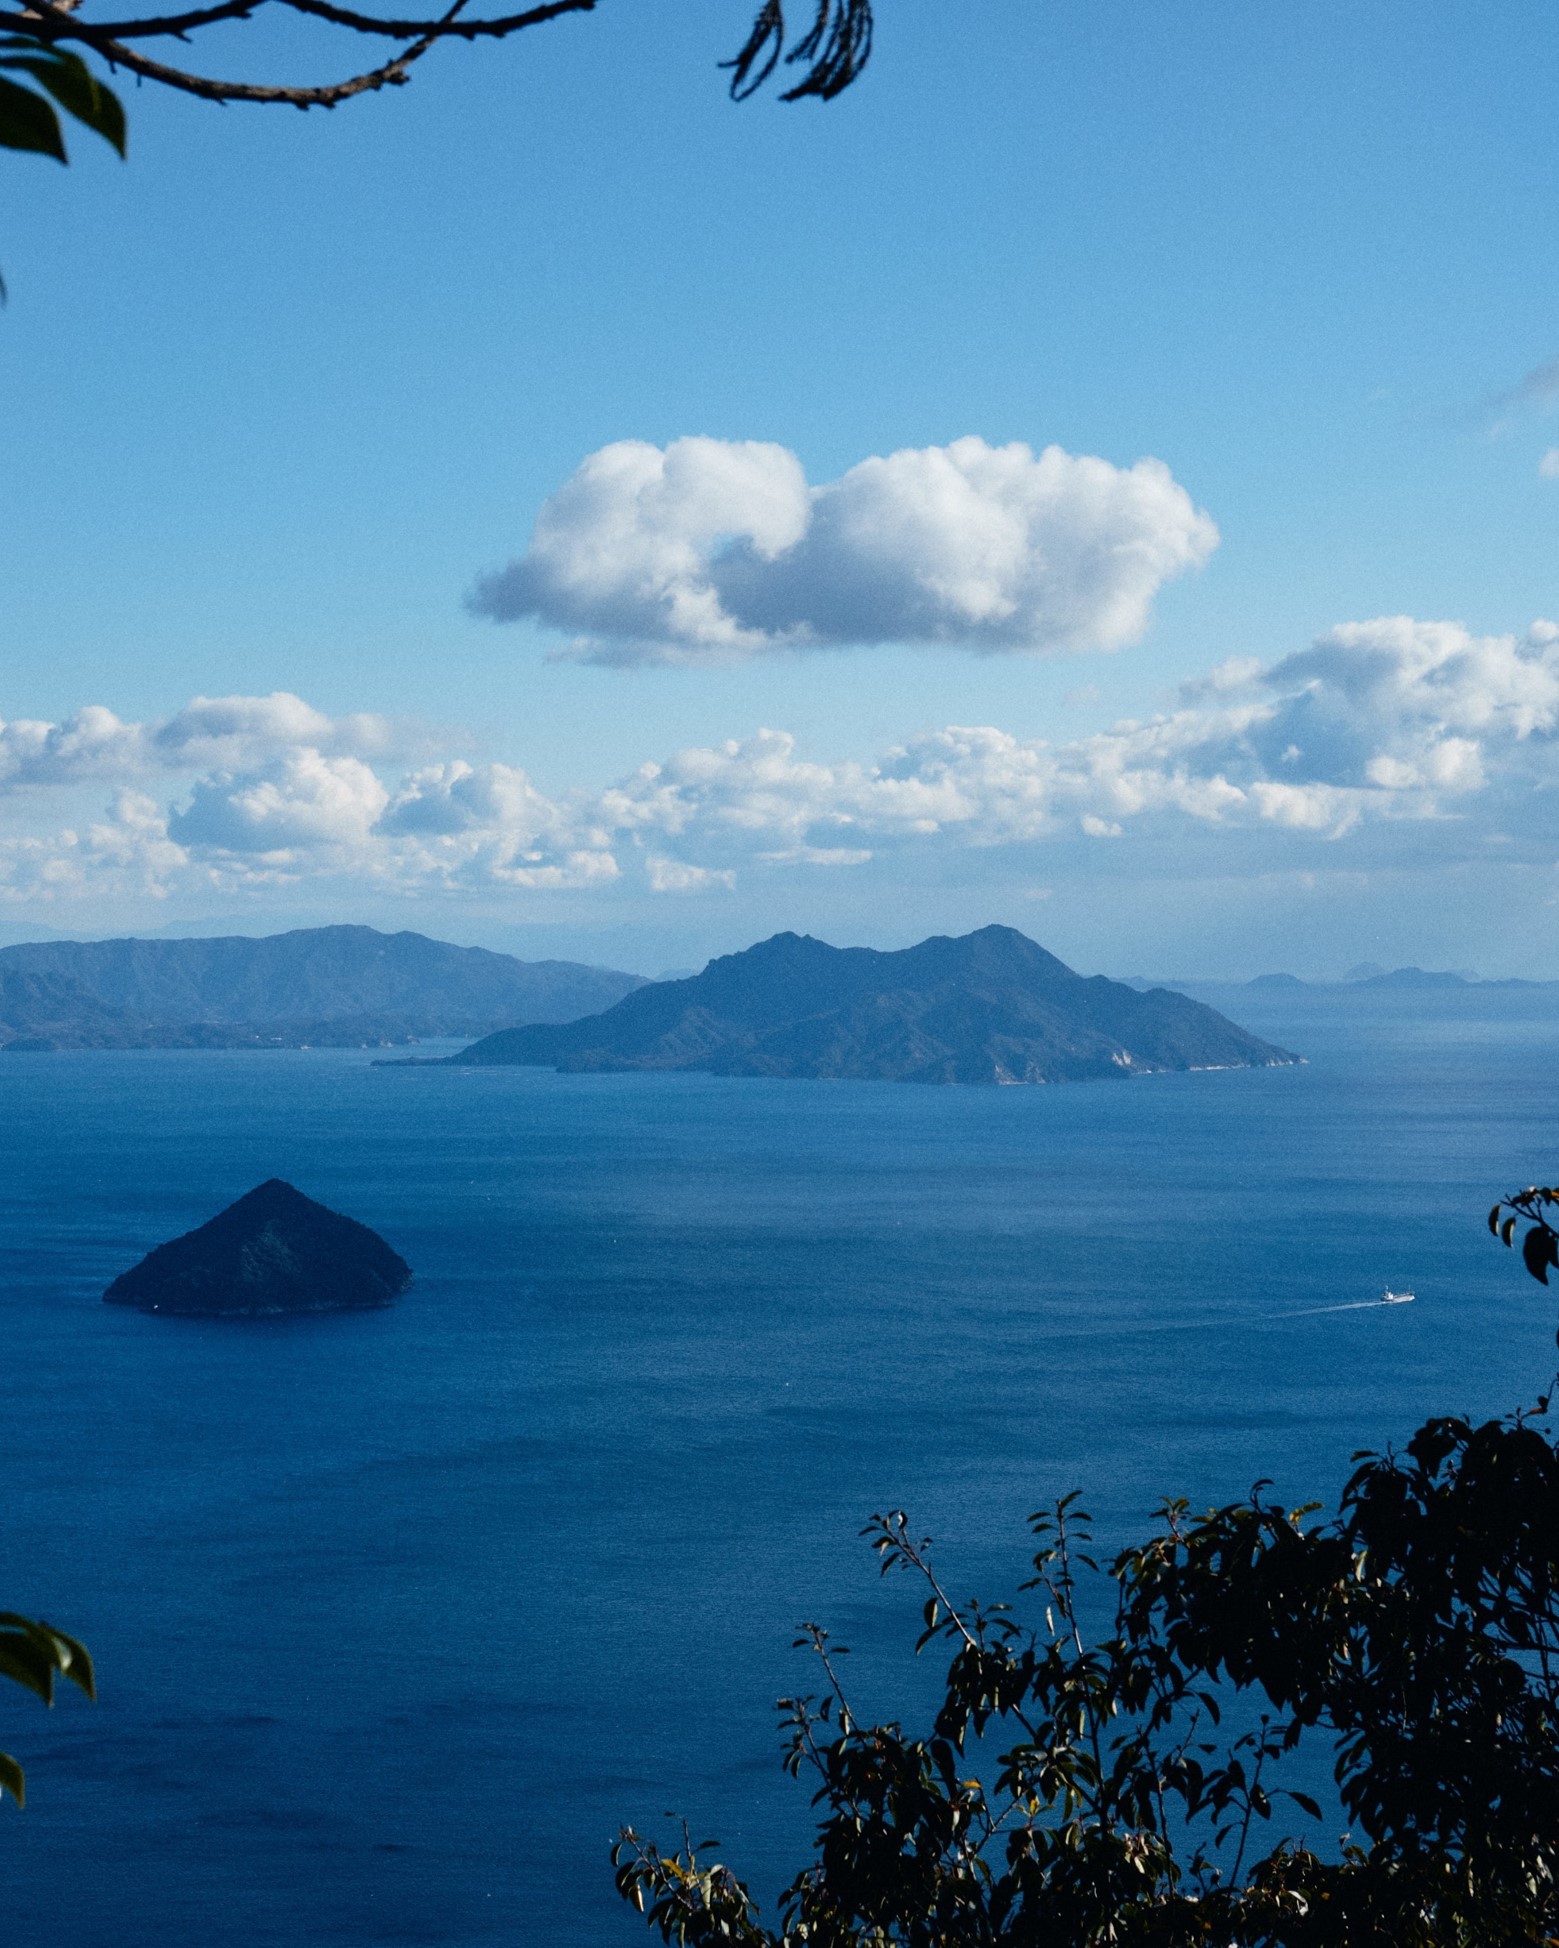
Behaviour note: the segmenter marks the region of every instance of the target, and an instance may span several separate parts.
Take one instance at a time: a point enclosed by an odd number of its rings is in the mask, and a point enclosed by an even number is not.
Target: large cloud
[[[542,509],[525,556],[480,583],[472,605],[497,621],[532,618],[576,636],[571,654],[602,662],[722,660],[774,650],[889,642],[936,642],[988,653],[1119,647],[1143,633],[1154,597],[1165,581],[1207,560],[1218,532],[1161,462],[1147,458],[1120,469],[1101,459],[965,437],[948,445],[865,459],[835,481],[809,489],[796,455],[777,445],[686,437],[663,448],[623,441],[592,454]]]
[[[407,769],[372,751],[339,749],[347,731],[292,698],[198,703],[161,725],[131,725],[97,707],[58,725],[30,725],[16,746],[33,792],[7,798],[13,826],[48,787],[121,786],[107,818],[0,839],[0,897],[54,900],[114,890],[232,889],[308,881],[377,894],[526,897],[554,892],[724,893],[773,871],[861,869],[882,858],[959,854],[964,878],[986,870],[976,855],[1087,873],[1100,847],[1166,842],[1172,871],[1256,872],[1329,854],[1364,869],[1409,839],[1421,857],[1446,862],[1478,857],[1492,841],[1546,866],[1559,854],[1559,627],[1537,623],[1526,636],[1476,637],[1460,624],[1391,617],[1343,625],[1275,664],[1229,662],[1184,686],[1178,707],[1060,742],[988,726],[940,727],[863,762],[803,755],[790,735],[775,729],[649,761],[615,784],[549,796],[517,766],[453,757]],[[160,800],[134,787],[176,750],[184,761]]]

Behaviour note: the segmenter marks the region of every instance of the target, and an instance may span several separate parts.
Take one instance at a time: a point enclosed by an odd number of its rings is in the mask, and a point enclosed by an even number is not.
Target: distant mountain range
[[[1414,965],[1389,970],[1378,963],[1368,962],[1352,966],[1342,978],[1344,984],[1364,986],[1525,986],[1550,984],[1516,980],[1484,981],[1476,972],[1465,970],[1427,971]]]
[[[640,976],[558,960],[523,962],[509,955],[442,943],[413,932],[387,934],[361,926],[335,926],[264,937],[36,943],[0,948],[0,1045],[11,1051],[68,1048],[390,1045],[432,1037],[478,1035],[519,1022],[564,1022],[609,1006],[645,983]]]
[[[935,937],[898,953],[836,947],[789,932],[710,963],[699,976],[640,989],[603,1012],[564,1026],[517,1027],[490,1036],[448,1061],[463,1065],[544,1065],[572,1071],[654,1069],[752,1076],[874,1079],[947,1083],[1039,1083],[1176,1070],[1283,1065],[1300,1059],[1242,1029],[1206,1005],[1161,988],[1144,993],[1103,977],[1084,978],[1016,930],[992,926],[960,938]]]
[[[1508,978],[1485,980],[1461,972],[1425,970],[1414,965],[1391,970],[1355,969],[1341,981],[1311,982],[1286,972],[1267,973],[1242,981],[1151,979],[1147,977],[1130,977],[1127,984],[1141,991],[1160,985],[1179,991],[1209,989],[1238,989],[1258,991],[1303,990],[1332,994],[1385,990],[1532,989],[1557,987],[1559,982]]]

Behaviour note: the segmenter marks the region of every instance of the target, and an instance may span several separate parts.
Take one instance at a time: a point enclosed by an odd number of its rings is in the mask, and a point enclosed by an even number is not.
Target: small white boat
[[[1386,1287],[1382,1294],[1379,1303],[1383,1305],[1396,1305],[1414,1302],[1415,1294],[1411,1292],[1398,1292]]]

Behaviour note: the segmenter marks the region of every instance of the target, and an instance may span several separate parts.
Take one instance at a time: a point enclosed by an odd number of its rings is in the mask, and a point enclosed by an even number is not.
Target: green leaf
[[[1503,1243],[1508,1247],[1512,1244],[1516,1221],[1515,1217],[1508,1217],[1501,1226],[1499,1234]]]
[[[82,1643],[51,1626],[45,1626],[63,1651],[60,1664],[61,1672],[90,1699],[96,1700],[95,1673],[90,1653]]]
[[[0,1612],[0,1675],[26,1687],[48,1703],[52,1703],[55,1675],[67,1677],[90,1697],[95,1696],[95,1681],[90,1655],[79,1642],[49,1625],[12,1612]]]
[[[0,1676],[18,1684],[31,1691],[46,1703],[51,1703],[55,1668],[53,1661],[39,1654],[35,1646],[23,1639],[7,1636],[0,1638]]]
[[[68,160],[57,114],[43,97],[0,76],[0,147],[49,155],[63,163]]]
[[[49,49],[19,55],[0,53],[0,68],[26,71],[71,116],[110,143],[122,157],[126,147],[126,126],[123,108],[117,97],[95,76],[81,57],[65,50]]]
[[[23,1769],[11,1755],[0,1752],[0,1793],[9,1792],[20,1809],[25,1803],[25,1785]]]
[[[1489,1212],[1488,1221],[1488,1227],[1493,1235],[1498,1235],[1500,1223],[1500,1214],[1503,1206],[1497,1203]]]
[[[1559,1241],[1553,1232],[1542,1226],[1534,1226],[1523,1239],[1522,1254],[1526,1269],[1533,1278],[1546,1285],[1548,1281],[1547,1270],[1549,1266],[1559,1266]]]

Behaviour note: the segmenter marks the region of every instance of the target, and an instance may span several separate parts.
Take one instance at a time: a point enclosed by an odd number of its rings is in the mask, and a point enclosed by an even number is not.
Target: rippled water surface
[[[1306,1067],[1019,1091],[374,1067],[357,1051],[0,1056],[0,1298],[4,1329],[4,1602],[43,1613],[88,1639],[101,1664],[102,1702],[0,1699],[0,1735],[30,1769],[30,1806],[0,1815],[8,1935],[15,1948],[331,1948],[350,1943],[512,1943],[589,1948],[647,1938],[612,1896],[605,1850],[617,1825],[683,1810],[767,1890],[800,1857],[809,1811],[774,1763],[773,1697],[808,1681],[789,1646],[796,1621],[817,1617],[854,1648],[850,1676],[871,1713],[912,1705],[931,1673],[903,1672],[917,1601],[907,1583],[879,1582],[855,1532],[872,1509],[905,1503],[937,1542],[954,1587],[1002,1594],[1023,1572],[1024,1515],[1077,1484],[1111,1540],[1142,1530],[1161,1494],[1227,1498],[1267,1474],[1293,1499],[1334,1494],[1352,1450],[1404,1434],[1430,1410],[1496,1411],[1533,1397],[1553,1370],[1556,1310],[1481,1227],[1495,1192],[1555,1171],[1559,1001],[1543,990],[1241,1000],[1239,1019],[1310,1057]],[[100,1304],[113,1274],[273,1173],[381,1230],[419,1273],[407,1298],[380,1314],[249,1324],[166,1320]],[[1418,1292],[1414,1307],[1337,1311],[1389,1284]]]

